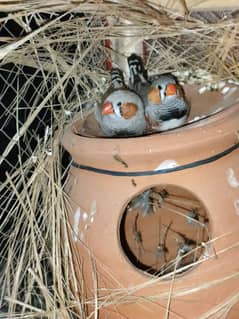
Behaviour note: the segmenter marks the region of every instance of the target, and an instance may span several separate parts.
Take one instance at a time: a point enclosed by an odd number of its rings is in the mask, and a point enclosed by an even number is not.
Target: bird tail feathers
[[[120,88],[124,87],[125,85],[123,73],[119,68],[112,68],[111,73],[111,80],[113,88],[117,89]]]
[[[137,83],[138,82],[143,83],[147,83],[148,80],[147,71],[145,68],[141,57],[133,53],[128,58],[128,65],[130,73],[130,77],[129,81],[131,85],[132,86],[134,87]]]

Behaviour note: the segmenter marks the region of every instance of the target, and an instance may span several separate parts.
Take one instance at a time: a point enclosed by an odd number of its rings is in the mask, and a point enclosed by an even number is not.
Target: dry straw
[[[0,184],[1,208],[1,288],[0,295],[1,311],[0,318],[58,318],[98,318],[98,309],[111,304],[134,301],[147,301],[142,297],[134,295],[144,287],[133,287],[109,292],[104,298],[98,299],[96,294],[94,300],[84,300],[84,279],[77,282],[72,257],[73,251],[68,238],[70,229],[68,223],[66,211],[67,198],[63,189],[67,167],[62,166],[62,150],[60,141],[65,128],[73,119],[92,107],[107,86],[109,77],[105,69],[105,61],[113,52],[116,57],[127,57],[123,48],[109,49],[104,46],[104,39],[118,40],[122,41],[127,34],[136,43],[144,42],[147,52],[147,68],[152,73],[161,73],[167,71],[177,72],[181,80],[191,83],[198,83],[210,89],[222,81],[238,81],[239,76],[238,59],[239,16],[237,10],[201,12],[190,10],[185,2],[180,2],[181,10],[177,11],[158,5],[156,1],[56,1],[48,1],[48,6],[39,1],[1,2],[0,9],[12,12],[1,16],[2,29],[10,32],[2,32],[0,54],[2,90],[2,98],[11,92],[11,96],[8,100],[2,99],[2,126],[1,131],[6,141],[0,162],[8,168],[5,180]],[[203,283],[197,287],[187,287],[180,291],[174,291],[173,278],[170,292],[148,298],[149,303],[158,300],[168,299],[168,306],[165,312],[165,319],[170,312],[170,301],[172,297],[193,293],[215,285],[219,285],[231,278],[222,278],[216,282]],[[239,301],[239,295],[235,294],[199,318],[209,318],[216,314],[224,318],[233,305]],[[94,314],[87,314],[85,308],[87,303],[94,303]],[[21,32],[14,36],[9,23],[19,27]],[[161,279],[155,278],[145,283],[146,286],[158,283]],[[9,123],[14,123],[14,133],[10,134],[7,130]],[[93,277],[97,288],[97,273],[92,265]]]

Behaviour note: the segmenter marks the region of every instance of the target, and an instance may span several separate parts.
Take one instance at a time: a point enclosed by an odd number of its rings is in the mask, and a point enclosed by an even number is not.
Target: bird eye
[[[159,85],[156,87],[160,90],[162,90],[162,87]]]
[[[117,105],[119,107],[121,107],[122,103],[120,102],[118,102]]]

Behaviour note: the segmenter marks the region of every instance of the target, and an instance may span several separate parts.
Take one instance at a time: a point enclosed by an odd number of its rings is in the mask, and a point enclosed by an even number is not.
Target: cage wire
[[[0,318],[72,318],[87,318],[84,282],[77,282],[69,239],[70,228],[68,224],[65,206],[68,199],[64,192],[64,183],[71,160],[69,155],[62,149],[60,141],[65,128],[77,117],[82,116],[91,110],[109,84],[109,75],[105,67],[106,62],[113,52],[122,57],[126,57],[125,52],[105,47],[105,39],[122,39],[129,28],[124,22],[125,16],[131,23],[130,29],[132,41],[143,41],[146,48],[147,56],[146,66],[151,74],[167,72],[175,72],[181,81],[187,83],[195,83],[209,90],[221,89],[218,83],[222,81],[238,82],[239,73],[238,64],[238,28],[239,20],[238,11],[193,12],[183,16],[159,5],[152,5],[140,1],[105,2],[91,1],[90,8],[78,6],[73,10],[66,12],[48,12],[44,9],[31,8],[31,3],[20,10],[1,14],[0,42],[0,77],[1,97],[0,101],[1,167],[0,202],[1,215],[0,232],[1,239],[0,270]],[[211,314],[218,312],[227,313],[238,300],[238,295],[208,313],[202,318],[210,318]],[[108,303],[99,300],[98,308]],[[123,299],[116,294],[114,302]]]

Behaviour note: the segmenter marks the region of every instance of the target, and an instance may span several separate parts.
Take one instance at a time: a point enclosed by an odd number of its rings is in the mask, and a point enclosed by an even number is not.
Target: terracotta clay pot
[[[80,257],[82,263],[79,267],[79,281],[83,270],[88,298],[95,297],[97,288],[99,311],[99,318],[109,319],[124,318],[134,319],[163,318],[169,308],[169,318],[198,318],[206,313],[214,313],[217,306],[219,312],[207,318],[219,318],[238,319],[238,305],[231,310],[227,307],[228,314],[220,317],[225,309],[221,305],[238,293],[239,281],[239,159],[238,141],[239,117],[238,90],[234,89],[226,96],[215,91],[200,95],[196,87],[185,87],[186,93],[192,105],[191,119],[201,115],[211,114],[172,131],[135,138],[104,138],[83,136],[90,126],[81,120],[75,122],[63,137],[63,145],[71,155],[73,160],[65,189],[69,196],[68,214],[72,228],[72,240],[75,258]],[[169,198],[163,198],[163,204],[159,201],[154,212],[145,217],[141,216],[139,209],[132,204],[132,200],[150,188],[154,194],[153,202],[165,192]],[[195,244],[193,259],[186,261],[191,252],[185,255],[184,262],[179,265],[178,250],[182,248],[182,242],[189,243],[188,238]],[[195,218],[187,213],[195,211],[199,214]],[[158,253],[154,255],[156,247]],[[160,242],[157,236],[162,237]]]

